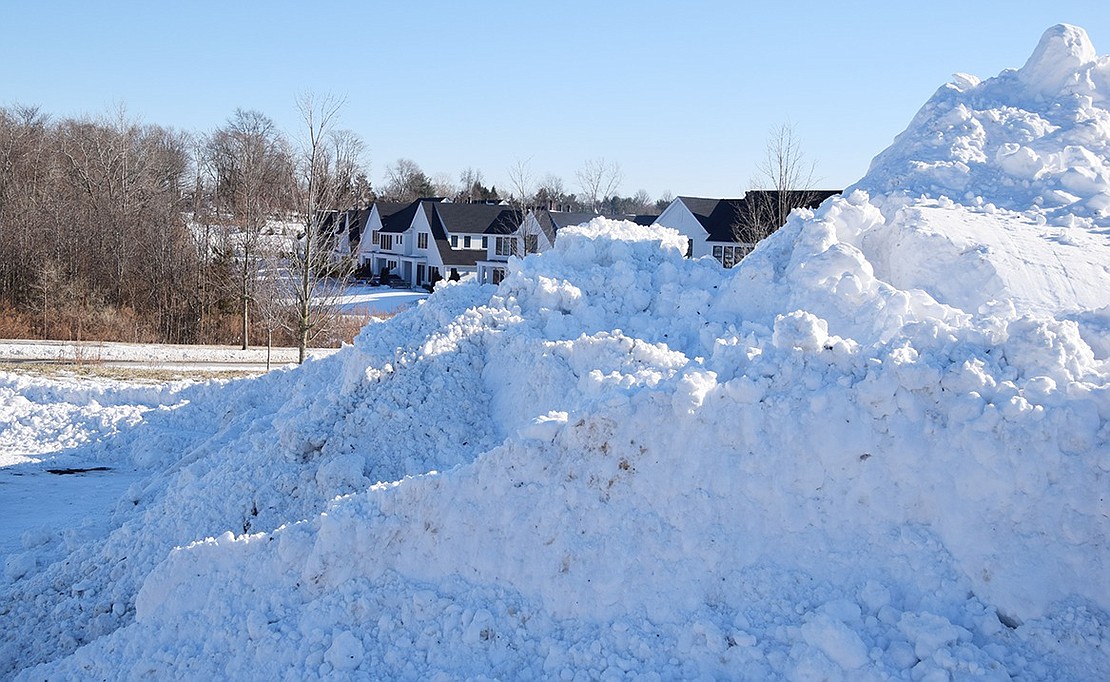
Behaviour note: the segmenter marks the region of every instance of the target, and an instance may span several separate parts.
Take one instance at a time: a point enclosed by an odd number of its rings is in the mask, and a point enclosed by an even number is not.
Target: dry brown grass
[[[34,338],[38,336],[28,314],[0,301],[0,338]]]

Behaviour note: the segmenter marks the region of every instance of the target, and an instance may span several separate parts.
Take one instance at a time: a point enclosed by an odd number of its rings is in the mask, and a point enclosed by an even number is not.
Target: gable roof
[[[520,211],[514,208],[507,208],[501,207],[502,211],[492,220],[485,231],[485,234],[500,235],[506,235],[515,233],[523,221]]]
[[[438,215],[444,230],[450,234],[484,234],[500,216],[502,212],[506,210],[504,206],[487,204],[447,203],[436,204],[435,211]]]
[[[453,229],[450,234],[482,235],[493,221],[497,220],[504,208],[500,206],[469,204],[436,204],[428,216],[433,240],[444,266],[472,267],[485,258],[486,251],[476,249],[453,249],[450,243],[448,230],[445,224],[445,218],[452,221]],[[496,211],[470,211],[465,207],[485,209],[496,209]],[[481,222],[483,217],[487,218],[481,230],[477,230],[477,225]],[[465,210],[456,210],[461,207]]]
[[[416,199],[387,215],[380,207],[384,206],[391,209],[399,204],[380,204],[379,211],[382,222],[381,232],[390,233],[403,233],[410,228],[417,211],[424,207],[427,211],[427,206],[444,200],[437,198]]]
[[[349,243],[352,247],[359,242],[368,220],[371,212],[370,208],[352,210],[351,221],[350,219],[348,237]]]
[[[677,197],[681,201],[707,232],[706,242],[735,242],[734,229],[741,217],[747,214],[753,214],[763,208],[777,203],[781,194],[787,194],[786,199],[792,203],[814,209],[829,197],[839,194],[840,190],[750,190],[740,199],[718,199],[691,197]],[[781,226],[769,226],[774,230]]]
[[[377,201],[371,206],[378,209],[379,216],[384,225],[386,218],[402,210],[409,205],[409,203],[395,202],[389,202]]]
[[[558,231],[566,227],[584,224],[598,217],[596,213],[555,211],[546,210],[542,212],[542,217],[539,221],[540,225],[548,239],[549,243],[554,244]]]

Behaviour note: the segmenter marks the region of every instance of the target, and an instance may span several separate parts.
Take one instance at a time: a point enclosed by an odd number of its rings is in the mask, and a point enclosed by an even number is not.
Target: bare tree
[[[552,210],[558,210],[559,206],[570,202],[571,197],[566,196],[564,183],[561,178],[548,172],[539,182],[535,194],[535,203],[539,206]]]
[[[745,194],[744,201],[740,204],[733,232],[737,241],[752,246],[785,224],[790,213],[794,208],[812,206],[822,196],[814,189],[815,179],[815,163],[806,159],[792,124],[785,123],[771,130],[767,143],[764,157],[757,166],[757,173],[751,182],[751,190]]]
[[[656,212],[661,214],[673,201],[674,197],[670,190],[665,190],[658,200],[654,203],[654,208]]]
[[[288,259],[289,279],[294,312],[291,324],[298,343],[298,361],[304,363],[309,343],[332,324],[339,314],[338,302],[344,292],[351,265],[348,260],[336,265],[331,259],[324,227],[328,222],[342,217],[345,212],[337,212],[336,207],[347,206],[351,201],[351,185],[346,181],[361,167],[362,141],[346,131],[337,134],[335,127],[344,100],[329,95],[321,96],[305,94],[298,97],[297,106],[302,122],[302,134],[298,202],[305,228],[292,245]]]
[[[460,197],[466,201],[473,202],[482,198],[481,195],[483,187],[483,175],[481,171],[472,167],[468,167],[460,173],[460,182],[461,188]]]
[[[538,251],[540,209],[536,201],[536,191],[530,166],[532,158],[527,159],[518,159],[508,170],[510,193],[509,205],[513,208],[509,218],[513,223],[513,233],[511,241],[511,256],[522,257]]]
[[[289,193],[292,179],[292,160],[288,143],[270,118],[259,112],[237,109],[225,126],[212,133],[207,144],[208,160],[215,178],[216,209],[235,226],[235,234],[224,241],[233,251],[233,258],[237,266],[231,284],[238,298],[241,327],[241,346],[245,351],[250,345],[250,311],[255,301],[255,290],[263,255],[260,242],[262,229],[268,219],[278,213]]]
[[[383,197],[391,201],[408,202],[419,198],[435,196],[435,188],[432,181],[424,172],[417,163],[409,159],[401,158],[386,168],[386,184],[383,190]]]
[[[586,161],[580,169],[575,173],[583,193],[583,201],[588,203],[595,213],[600,213],[602,203],[609,197],[616,193],[623,179],[623,175],[619,165],[603,158],[599,158]]]
[[[639,189],[631,199],[630,205],[631,213],[640,214],[647,214],[653,209],[654,204],[649,193],[644,189]]]
[[[68,339],[79,333],[105,339],[192,342],[204,334],[204,308],[212,299],[196,292],[211,291],[211,250],[185,217],[207,211],[212,194],[205,163],[194,157],[198,146],[181,132],[132,120],[123,109],[95,118],[71,118],[53,122],[32,107],[0,108],[0,306],[12,306],[18,312],[33,312],[32,324],[45,336]]]

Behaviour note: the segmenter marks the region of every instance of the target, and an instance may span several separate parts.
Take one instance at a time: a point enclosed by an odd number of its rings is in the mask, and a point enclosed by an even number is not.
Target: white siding
[[[706,239],[708,234],[697,219],[682,202],[681,200],[676,198],[661,214],[655,221],[654,224],[674,229],[687,238],[693,241],[693,250],[692,257],[696,258],[704,256],[711,255],[711,248]]]

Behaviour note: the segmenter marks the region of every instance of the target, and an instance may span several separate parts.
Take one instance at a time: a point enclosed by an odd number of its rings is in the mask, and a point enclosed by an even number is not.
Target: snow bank
[[[503,678],[1098,679],[1110,676],[1106,488],[1110,405],[1107,181],[1107,58],[1097,58],[1080,28],[1051,28],[1025,67],[980,83],[965,75],[940,90],[857,186],[813,212],[799,212],[735,270],[681,258],[686,244],[674,233],[604,220],[562,231],[554,251],[519,261],[499,288],[468,283],[442,287],[421,306],[366,328],[352,347],[296,370],[241,382],[135,427],[117,447],[160,471],[121,502],[117,529],[98,543],[4,587],[5,660],[28,677],[353,677],[419,679]]]

